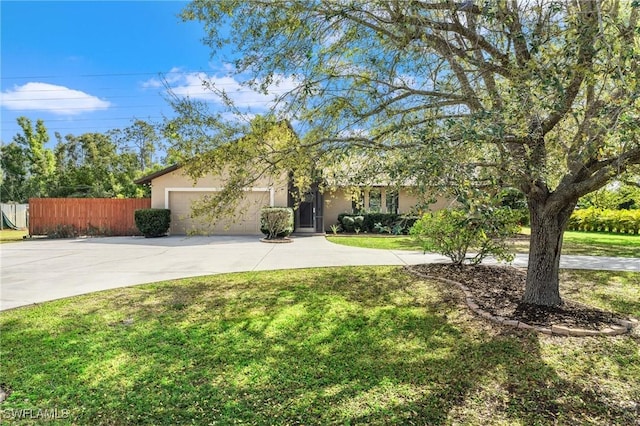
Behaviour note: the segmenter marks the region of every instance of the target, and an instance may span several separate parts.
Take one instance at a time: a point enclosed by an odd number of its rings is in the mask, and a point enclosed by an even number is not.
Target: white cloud
[[[170,85],[178,82],[182,79],[183,71],[178,67],[173,67],[170,71],[162,76],[162,78],[152,78],[142,83],[142,88],[158,88],[164,86],[165,81]]]
[[[218,93],[210,88],[213,88],[223,92],[234,102],[235,106],[242,109],[249,108],[253,110],[265,110],[273,106],[276,98],[290,91],[298,86],[299,82],[294,77],[275,76],[274,83],[269,86],[267,94],[261,93],[241,84],[239,80],[229,74],[231,70],[228,64],[223,69],[228,72],[224,76],[212,75],[202,72],[188,72],[180,73],[174,68],[166,75],[164,79],[174,94],[178,96],[206,101],[222,105],[223,101]],[[145,88],[162,86],[162,81],[154,78],[145,82],[141,85]]]
[[[142,87],[145,88],[155,88],[162,87],[163,84],[161,80],[156,78],[152,78],[142,83]]]
[[[44,111],[59,115],[75,115],[98,110],[104,110],[111,106],[110,102],[98,98],[81,91],[68,88],[67,87],[37,82],[30,82],[20,86],[16,86],[3,92],[0,98],[0,104],[5,108],[11,110],[40,111]]]

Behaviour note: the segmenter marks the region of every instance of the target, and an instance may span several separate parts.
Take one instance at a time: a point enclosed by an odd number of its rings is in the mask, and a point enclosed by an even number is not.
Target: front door
[[[289,190],[288,206],[295,208],[295,232],[304,233],[324,233],[324,228],[323,209],[324,198],[317,185],[312,185],[310,190],[304,193],[301,200],[299,202],[295,199],[296,189],[291,183]]]
[[[316,191],[310,191],[304,194],[304,198],[301,202],[298,209],[298,227],[297,232],[315,232],[316,224],[315,225],[316,213]]]

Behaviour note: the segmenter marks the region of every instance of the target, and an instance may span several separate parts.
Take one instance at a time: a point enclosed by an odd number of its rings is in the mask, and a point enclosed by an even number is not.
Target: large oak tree
[[[563,232],[579,198],[602,187],[640,161],[640,31],[638,25],[639,5],[637,1],[582,0],[420,1],[219,0],[214,2],[195,0],[183,12],[183,19],[202,21],[213,57],[233,62],[239,78],[244,77],[248,86],[263,92],[283,81],[296,81],[297,87],[280,96],[272,111],[291,120],[301,135],[302,146],[316,149],[317,158],[336,158],[336,150],[367,149],[386,161],[388,175],[403,180],[410,178],[419,185],[450,182],[450,176],[485,185],[517,187],[527,198],[532,228],[527,282],[523,302],[541,305],[560,305],[558,274]],[[234,108],[223,87],[212,87],[228,104]]]

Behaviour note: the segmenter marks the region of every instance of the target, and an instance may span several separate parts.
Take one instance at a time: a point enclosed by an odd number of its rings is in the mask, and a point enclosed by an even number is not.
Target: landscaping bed
[[[527,324],[538,328],[549,329],[557,325],[576,329],[601,330],[606,328],[619,326],[620,322],[628,319],[614,313],[586,305],[569,299],[565,299],[563,305],[555,307],[539,307],[521,303],[526,281],[526,269],[502,266],[437,264],[426,264],[412,267],[412,270],[428,276],[455,281],[467,287],[472,294],[472,298],[482,311],[488,312],[494,317],[507,319]]]

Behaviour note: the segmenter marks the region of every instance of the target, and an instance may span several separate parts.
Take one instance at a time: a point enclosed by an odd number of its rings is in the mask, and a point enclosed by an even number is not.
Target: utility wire
[[[10,79],[25,79],[48,78],[82,78],[105,77],[120,77],[129,76],[152,75],[161,76],[171,74],[193,74],[202,73],[205,71],[170,71],[168,72],[141,72],[119,73],[110,73],[88,74],[64,75],[19,76],[10,76],[8,77],[4,76],[0,78],[1,80]]]
[[[121,120],[132,119],[132,117],[124,117],[102,118],[79,118],[71,120],[67,119],[49,119],[45,120],[45,124],[52,122],[63,122],[67,123],[70,121],[76,122],[83,121],[106,121]],[[2,123],[12,124],[17,122],[14,120],[3,120]],[[159,119],[164,118],[161,116],[149,116],[148,119]]]
[[[62,86],[62,89],[40,89],[18,90],[13,90],[9,89],[5,90],[4,94],[13,93],[25,93],[48,92],[66,92],[70,90],[74,90],[78,91],[78,89],[73,89]],[[214,83],[214,87],[229,87],[236,86],[240,88],[236,91],[252,92],[256,92],[253,90],[248,88],[244,88],[240,83]],[[124,90],[131,91],[131,88],[127,87],[119,88],[115,87],[104,87],[102,88],[94,88],[91,90]],[[201,88],[204,86],[201,84],[191,84],[187,85],[181,85],[171,88]],[[158,89],[161,87],[157,87],[143,87],[140,89],[147,90]],[[43,84],[49,84],[48,82]]]

